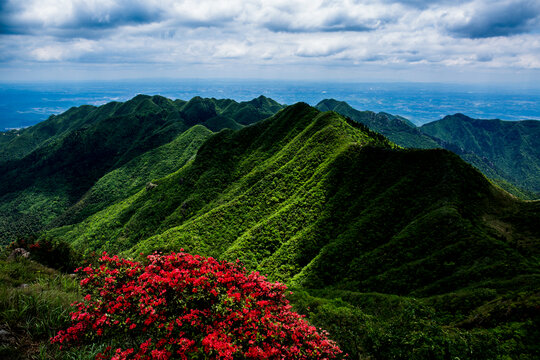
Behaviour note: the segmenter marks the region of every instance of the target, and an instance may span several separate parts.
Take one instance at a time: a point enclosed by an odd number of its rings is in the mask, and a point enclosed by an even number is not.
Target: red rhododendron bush
[[[167,255],[155,254],[148,256],[146,266],[138,262],[104,254],[99,260],[99,266],[82,268],[81,287],[86,295],[83,301],[72,305],[77,309],[71,314],[72,326],[56,335],[51,341],[65,346],[116,338],[124,346],[98,355],[97,359],[327,359],[342,358],[341,351],[336,344],[294,312],[285,297],[286,287],[279,283],[271,283],[257,273],[249,273],[235,264],[180,252]]]

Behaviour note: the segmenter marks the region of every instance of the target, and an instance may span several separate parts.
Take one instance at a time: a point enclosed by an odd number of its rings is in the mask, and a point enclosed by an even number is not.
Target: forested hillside
[[[363,124],[387,137],[398,145],[409,148],[443,148],[458,154],[461,158],[474,166],[499,186],[516,196],[526,199],[538,199],[540,195],[539,187],[540,175],[539,167],[540,162],[538,138],[540,126],[540,121],[509,121],[473,119],[461,114],[447,116],[443,119],[431,122],[420,127],[401,117],[384,113],[374,113],[370,111],[358,111],[346,103],[332,99],[324,99],[317,106],[321,111],[332,110]]]
[[[315,107],[322,111],[334,111],[365,125],[372,130],[382,134],[398,145],[409,148],[435,148],[440,147],[439,143],[434,139],[418,130],[416,126],[408,120],[402,117],[382,112],[376,113],[369,111],[360,111],[353,108],[345,102],[332,99],[326,99],[319,102]]]
[[[155,251],[182,251],[243,264],[248,271],[257,271],[292,288],[293,307],[306,315],[311,323],[328,330],[332,339],[354,359],[477,359],[538,358],[540,263],[540,202],[519,200],[498,187],[454,153],[444,149],[404,149],[362,123],[332,111],[323,112],[302,102],[285,108],[263,96],[249,102],[195,98],[187,102],[156,97],[139,96],[121,105],[129,114],[109,117],[48,138],[23,157],[2,162],[2,241],[19,240],[14,246],[26,246],[37,260],[66,271],[73,268],[81,259],[91,260],[101,251],[139,259]],[[57,318],[44,320],[39,310],[28,317],[48,324],[47,328],[58,330],[67,320],[65,304],[35,295],[40,281],[54,281],[48,269],[44,278],[25,273],[36,266],[0,259],[7,300],[16,297],[55,308]],[[428,140],[402,118],[366,113],[368,120],[405,129],[400,134]],[[0,304],[2,321],[19,330],[20,319],[8,312],[16,306],[9,300]],[[94,338],[79,354],[92,354],[106,346],[107,339]],[[31,320],[19,331],[41,342]],[[34,282],[28,294],[9,284],[21,284],[21,276]],[[77,296],[71,285],[53,285],[67,297]],[[34,215],[37,226],[21,230],[12,224],[24,223]]]
[[[513,183],[535,194],[540,194],[540,121],[531,120],[525,121],[510,121],[474,119],[461,114],[455,114],[424,125],[419,129],[425,133],[452,144],[465,151],[487,159],[504,172],[504,176],[508,182]],[[481,172],[485,170],[480,167]]]
[[[2,145],[0,152],[5,155],[0,163],[0,233],[4,243],[21,235],[33,233],[53,224],[64,224],[79,220],[107,206],[136,192],[153,179],[162,177],[180,168],[194,155],[201,144],[212,132],[227,128],[237,129],[271,115],[282,106],[271,100],[263,97],[242,103],[226,100],[194,98],[188,102],[179,100],[172,101],[163,97],[140,95],[125,103],[110,103],[99,107],[85,106],[71,109],[62,115],[54,116],[32,127],[21,130],[8,142]]]
[[[468,354],[468,358],[492,358],[497,354],[537,354],[538,349],[532,340],[539,330],[533,319],[538,318],[536,289],[539,284],[539,235],[536,223],[540,217],[540,202],[520,202],[492,185],[481,173],[447,150],[401,150],[383,137],[332,112],[321,112],[303,103],[286,108],[272,118],[236,132],[227,130],[211,137],[202,146],[193,162],[132,196],[89,217],[81,223],[51,230],[43,237],[66,240],[82,252],[107,251],[132,256],[157,250],[168,251],[182,248],[189,252],[229,260],[240,259],[248,268],[267,274],[271,280],[283,281],[297,289],[297,306],[310,315],[317,324],[330,329],[349,353],[387,358],[398,355],[408,357],[433,342],[438,350],[426,350],[420,358]],[[523,334],[521,343],[513,343],[517,333]],[[418,335],[415,345],[405,345]],[[337,327],[336,318],[344,323]]]

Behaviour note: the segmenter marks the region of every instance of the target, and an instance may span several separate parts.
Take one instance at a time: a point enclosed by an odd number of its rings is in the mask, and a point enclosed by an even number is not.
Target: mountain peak
[[[433,148],[439,145],[428,137],[420,133],[414,124],[402,117],[381,112],[377,113],[370,111],[360,111],[353,108],[347,103],[333,99],[324,99],[315,106],[322,111],[334,111],[368,127],[368,128],[385,136],[398,145],[413,148]]]
[[[343,101],[339,101],[335,99],[331,98],[329,99],[324,99],[319,102],[315,107],[322,111],[328,111],[337,109],[339,107],[344,107],[348,109],[352,109],[349,104]]]
[[[443,120],[448,119],[455,119],[463,121],[470,121],[474,120],[470,117],[461,113],[457,113],[453,115],[448,115],[443,118]]]
[[[260,95],[260,96],[251,100],[245,103],[250,104],[254,106],[259,109],[266,109],[264,110],[272,109],[272,110],[276,109],[276,107],[280,108],[282,107],[279,103],[274,100],[263,95]]]

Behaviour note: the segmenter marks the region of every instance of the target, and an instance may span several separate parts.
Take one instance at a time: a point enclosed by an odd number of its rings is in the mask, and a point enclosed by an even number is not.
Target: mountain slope
[[[141,252],[180,250],[232,260],[239,258],[249,270],[257,270],[295,287],[294,304],[316,325],[325,327],[352,358],[471,359],[516,358],[536,358],[540,353],[537,341],[539,319],[537,290],[540,285],[540,236],[537,225],[540,214],[540,203],[519,201],[496,188],[478,171],[447,150],[402,150],[363,126],[331,112],[322,112],[301,103],[286,108],[271,118],[235,132],[226,130],[212,136],[201,146],[195,158],[180,169],[79,223],[50,230],[43,237],[66,240],[82,251],[104,250],[136,256]]]
[[[234,103],[222,108],[222,115],[235,119],[239,123],[243,125],[248,125],[260,121],[273,115],[283,108],[283,106],[272,99],[266,97],[261,95],[259,97],[249,101],[241,103],[240,106],[234,106]]]
[[[254,125],[241,131],[237,134],[225,131],[213,137],[200,149],[195,162],[186,168],[156,183],[158,187],[140,193],[127,201],[116,205],[106,215],[98,214],[94,217],[98,222],[105,221],[108,225],[101,224],[94,228],[102,234],[109,225],[112,233],[123,232],[120,236],[130,242],[135,242],[145,237],[158,233],[161,229],[171,227],[214,205],[211,201],[226,196],[224,191],[241,192],[249,189],[263,176],[270,176],[277,168],[289,182],[282,195],[275,194],[271,196],[266,192],[251,196],[253,202],[260,196],[274,198],[275,206],[267,206],[266,200],[259,205],[265,208],[263,214],[279,205],[299,186],[311,176],[313,169],[305,165],[299,166],[290,160],[300,149],[303,160],[312,162],[311,166],[315,166],[330,153],[352,140],[376,142],[364,134],[354,130],[351,126],[341,121],[333,122],[332,118],[337,115],[321,115],[314,109],[304,104],[300,104],[295,107],[288,108],[272,121]],[[334,125],[347,129],[343,134],[332,130]],[[92,223],[81,227],[93,230]],[[83,241],[92,246],[93,241],[88,238]],[[286,164],[296,165],[293,172]],[[133,204],[124,209],[125,204]]]
[[[99,108],[89,105],[84,105],[76,108],[72,108],[65,112],[59,115],[53,115],[46,120],[28,128],[6,132],[0,138],[8,138],[0,143],[0,163],[7,161],[20,159],[30,153],[48,140],[54,137],[60,137],[86,124],[90,124],[97,120],[112,116],[120,103],[113,102]]]
[[[102,209],[132,195],[145,186],[152,186],[149,181],[163,177],[175,171],[183,166],[194,156],[201,145],[212,133],[207,127],[200,125],[195,125],[179,135],[170,142],[157,148],[150,150],[102,176],[79,201],[68,209],[58,218],[54,220],[52,226],[77,222]]]
[[[410,148],[435,148],[440,145],[433,139],[418,130],[415,125],[406,119],[401,117],[382,112],[376,113],[369,111],[358,111],[345,102],[339,101],[332,99],[324,99],[315,106],[322,111],[334,111],[353,120],[363,124],[371,129],[384,135],[398,145]]]
[[[532,120],[526,121],[509,121],[473,119],[462,114],[456,114],[424,125],[419,129],[424,133],[434,136],[484,158],[487,158],[510,177],[510,181],[532,192],[540,193],[540,122]]]
[[[359,111],[350,107],[347,103],[329,99],[320,102],[317,107],[322,110],[332,110],[363,124],[374,130],[383,134],[398,145],[410,148],[442,148],[452,151],[481,171],[499,186],[512,194],[524,199],[538,199],[538,192],[535,185],[538,180],[538,168],[539,164],[536,143],[539,125],[537,121],[513,122],[504,122],[496,119],[492,126],[479,120],[475,120],[460,114],[455,116],[447,116],[445,120],[435,121],[418,128],[404,118],[384,113],[375,113],[368,111]],[[516,146],[522,148],[514,152]]]
[[[2,146],[1,152],[20,154],[0,164],[0,238],[4,243],[18,236],[38,231],[53,221],[57,225],[78,221],[121,198],[131,195],[150,180],[161,177],[178,169],[196,153],[198,147],[210,132],[201,130],[201,125],[215,132],[228,127],[237,129],[244,126],[224,114],[218,106],[222,100],[195,98],[189,101],[174,101],[158,96],[139,95],[128,102],[107,104],[97,108],[85,106],[71,109],[66,113],[24,130],[21,134]],[[267,107],[264,102],[259,106],[231,101],[227,103],[229,113],[236,109],[239,114],[247,107],[259,118],[266,115]],[[185,132],[195,125],[199,126],[197,131]],[[123,191],[118,191],[117,187],[121,182]],[[113,171],[111,175],[100,179]]]
[[[360,289],[401,294],[437,294],[481,282],[487,278],[510,277],[535,271],[537,264],[524,255],[538,248],[538,235],[530,225],[507,223],[512,229],[512,242],[483,219],[492,218],[505,223],[518,213],[530,223],[538,214],[538,202],[532,209],[499,193],[483,176],[455,155],[445,150],[395,150],[390,143],[375,139],[372,135],[352,126],[335,113],[321,113],[303,103],[288,108],[271,119],[236,133],[226,131],[209,139],[201,148],[194,162],[168,177],[155,182],[156,188],[146,189],[77,225],[52,232],[89,251],[103,249],[133,253],[184,248],[192,252],[229,259],[239,258],[251,268],[263,271],[273,278],[310,288],[331,287],[353,290]],[[533,231],[533,242],[523,240]]]

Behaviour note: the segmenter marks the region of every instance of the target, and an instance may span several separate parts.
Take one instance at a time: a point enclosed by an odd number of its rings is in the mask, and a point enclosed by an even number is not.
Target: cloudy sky
[[[186,0],[0,0],[0,76],[4,81],[63,79],[67,80],[176,77],[181,78],[283,78],[358,81],[404,81],[528,83],[540,84],[540,0],[369,0],[365,1],[343,0]]]

